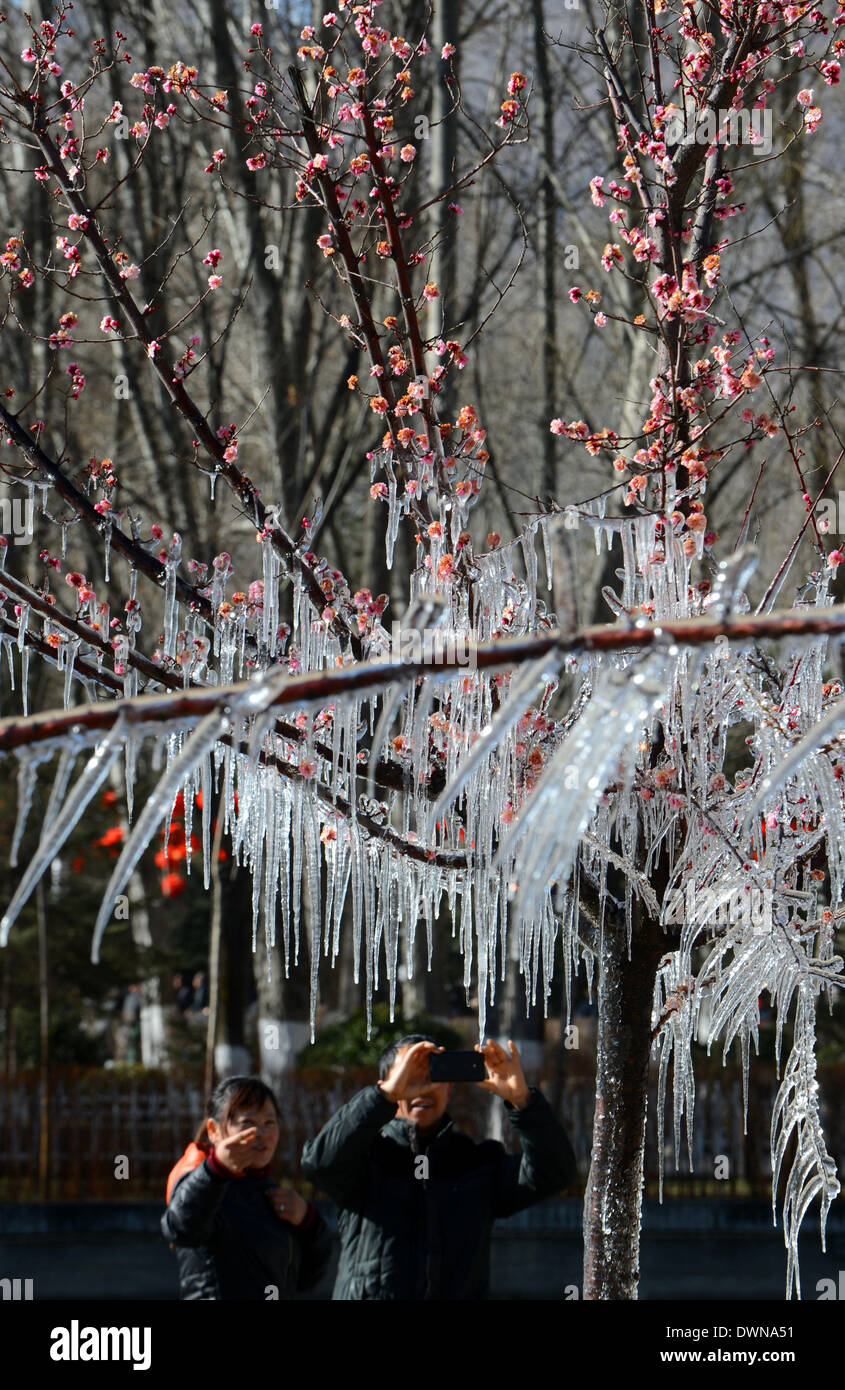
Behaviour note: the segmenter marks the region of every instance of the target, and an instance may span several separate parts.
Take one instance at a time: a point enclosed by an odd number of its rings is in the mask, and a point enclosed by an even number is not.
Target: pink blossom
[[[210,290],[214,291],[220,288],[223,283],[223,277],[218,274],[213,274],[208,277],[208,283]]]
[[[403,162],[410,163],[414,160],[417,152],[415,146],[411,144],[405,144],[400,151],[400,157]]]
[[[602,312],[600,311],[595,314],[594,319],[595,325],[600,328],[603,328],[607,322],[607,316]]]
[[[829,567],[836,569],[839,565],[845,561],[845,553],[838,549],[831,551],[827,558],[827,562]]]
[[[441,59],[448,60],[456,51],[455,46],[450,43],[446,43],[441,50]]]
[[[813,105],[814,89],[803,89],[798,92],[796,99],[799,104],[806,107]]]

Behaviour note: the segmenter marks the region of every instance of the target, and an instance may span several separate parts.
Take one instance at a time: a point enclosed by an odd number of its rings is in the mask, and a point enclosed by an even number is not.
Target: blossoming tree
[[[117,895],[178,807],[188,865],[195,820],[209,886],[214,806],[235,858],[253,874],[253,923],[298,953],[303,901],[309,903],[313,987],[349,931],[370,1000],[384,970],[393,999],[400,956],[447,906],[478,993],[481,1026],[516,937],[528,1001],[542,1008],[556,968],[598,976],[597,1106],[585,1209],[585,1298],[636,1297],[648,1063],[655,1053],[664,1095],[671,1065],[676,1144],[694,1109],[693,1040],[740,1046],[746,1073],[765,989],[793,1035],[772,1120],[774,1180],[794,1139],[782,1211],[792,1289],[799,1225],[815,1196],[823,1219],[840,1186],[821,1131],[814,1053],[815,1008],[841,979],[833,938],[843,892],[842,688],[830,671],[845,620],[830,591],[842,555],[820,532],[774,343],[734,314],[726,268],[741,260],[743,238],[726,235],[749,150],[734,139],[740,114],[775,109],[790,141],[809,138],[823,117],[815,89],[838,84],[841,11],[771,0],[723,0],[719,8],[645,0],[637,8],[643,44],[615,10],[590,47],[616,133],[618,167],[595,173],[590,193],[613,227],[600,262],[609,276],[628,276],[642,302],[627,327],[645,336],[653,357],[648,413],[629,434],[608,422],[550,420],[550,432],[609,465],[601,495],[560,497],[511,543],[472,532],[488,459],[485,428],[471,402],[445,417],[437,406],[473,351],[465,336],[427,332],[426,308],[442,297],[429,266],[461,212],[457,196],[505,146],[528,137],[526,76],[512,72],[483,155],[428,200],[415,195],[414,81],[433,61],[455,107],[462,101],[449,41],[433,56],[424,36],[392,33],[377,1],[339,6],[302,32],[296,65],[280,65],[260,22],[230,90],[209,90],[190,62],[134,67],[123,34],[94,38],[88,69],[68,75],[59,60],[72,35],[70,6],[34,27],[19,58],[3,62],[0,130],[53,225],[53,244],[40,259],[17,231],[5,243],[6,333],[33,321],[27,299],[46,285],[63,312],[34,330],[45,347],[44,379],[7,390],[0,416],[17,486],[37,498],[45,542],[40,582],[16,577],[11,545],[2,579],[2,642],[20,652],[24,686],[32,652],[63,673],[64,704],[0,720],[0,749],[17,757],[21,828],[39,765],[57,760],[41,840],[1,921],[4,942],[24,902],[121,758],[131,821],[93,929],[95,959]],[[247,205],[272,210],[261,180],[284,171],[293,195],[277,217],[316,216],[315,244],[348,300],[324,306],[359,365],[346,382],[368,411],[371,506],[382,510],[387,567],[403,528],[414,546],[400,655],[384,624],[387,596],[352,586],[312,539],[321,517],[307,514],[297,538],[286,499],[265,499],[250,474],[247,423],[221,417],[201,370],[213,353],[192,323],[226,282],[225,255],[201,233],[162,228],[154,286],[112,213],[119,190],[182,122],[212,149],[201,157],[204,177]],[[183,562],[181,535],[151,520],[128,459],[99,459],[85,433],[86,363],[115,342],[134,372],[152,373],[178,445],[176,467],[231,491],[260,543],[260,566],[237,576],[228,550]],[[758,558],[744,543],[761,476],[774,450],[788,460],[807,510],[804,527],[767,577],[754,613],[747,595]],[[571,530],[620,557],[619,586],[604,589],[615,621],[585,628],[577,619]],[[762,458],[735,548],[722,544],[707,520],[710,480],[747,456]],[[69,524],[89,527],[109,556],[101,589],[63,560]],[[805,537],[816,554],[794,607],[776,606]],[[163,767],[154,795],[133,808],[135,777],[152,752]],[[569,291],[606,333],[614,318],[594,285]],[[109,137],[122,122],[132,153],[112,176]],[[796,107],[778,110],[778,87],[806,72]],[[729,729],[746,726],[747,757],[733,766]],[[253,181],[245,192],[227,174],[236,157]],[[537,546],[542,545],[552,610],[541,596]]]

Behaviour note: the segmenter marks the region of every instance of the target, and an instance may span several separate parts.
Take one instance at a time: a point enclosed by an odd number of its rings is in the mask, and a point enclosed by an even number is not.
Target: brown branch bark
[[[467,669],[501,670],[556,650],[567,653],[645,650],[666,639],[676,645],[703,646],[725,636],[728,640],[754,642],[767,637],[833,636],[845,632],[845,605],[818,610],[793,610],[736,618],[724,623],[698,618],[638,626],[601,625],[586,627],[573,634],[502,640],[467,648],[467,657],[433,661],[363,663],[334,670],[291,676],[272,703],[273,707],[295,708],[348,695],[377,691],[392,683],[425,675],[440,676]],[[109,729],[122,711],[128,723],[137,725],[200,718],[218,705],[230,703],[247,690],[249,681],[230,686],[196,688],[171,694],[146,695],[99,705],[47,711],[25,718],[16,715],[0,721],[0,752],[29,745],[75,731]]]
[[[325,606],[325,598],[316,576],[284,529],[269,524],[267,509],[252,481],[234,462],[224,458],[225,448],[181,380],[175,380],[166,353],[160,352],[148,357],[168,396],[191,427],[196,441],[214,461],[215,470],[239,497],[249,515],[254,517],[258,528],[266,528],[277,551],[291,568],[299,568],[305,590],[316,611],[320,614]],[[149,349],[154,339],[142,311],[136,303],[119,271],[95,218],[88,210],[81,195],[74,187],[42,115],[35,111],[31,128],[47,163],[74,212],[85,219],[83,235],[93,253],[103,277],[138,339]],[[362,650],[360,638],[337,616],[332,625],[344,644],[348,643],[358,657]]]

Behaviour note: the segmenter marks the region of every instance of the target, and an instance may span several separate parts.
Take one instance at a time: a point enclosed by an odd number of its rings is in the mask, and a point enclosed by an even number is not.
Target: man
[[[429,1076],[429,1055],[442,1050],[433,1039],[411,1034],[392,1046],[380,1058],[380,1082],[361,1091],[341,1108],[303,1152],[302,1173],[334,1199],[339,1207],[340,1260],[333,1296],[335,1300],[475,1300],[489,1298],[490,1237],[494,1219],[517,1212],[569,1185],[576,1173],[572,1146],[542,1093],[526,1084],[516,1046],[509,1041],[510,1055],[494,1041],[476,1049],[484,1056],[488,1079],[475,1084],[501,1098],[522,1146],[522,1156],[509,1155],[499,1141],[476,1143],[457,1129],[446,1110],[452,1083],[433,1083]]]

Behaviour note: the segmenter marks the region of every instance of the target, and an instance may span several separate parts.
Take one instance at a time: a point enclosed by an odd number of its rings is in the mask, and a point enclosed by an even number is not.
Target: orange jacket
[[[207,1156],[207,1153],[193,1142],[191,1142],[168,1176],[166,1188],[166,1203],[169,1204],[173,1190],[179,1180],[200,1165]]]

